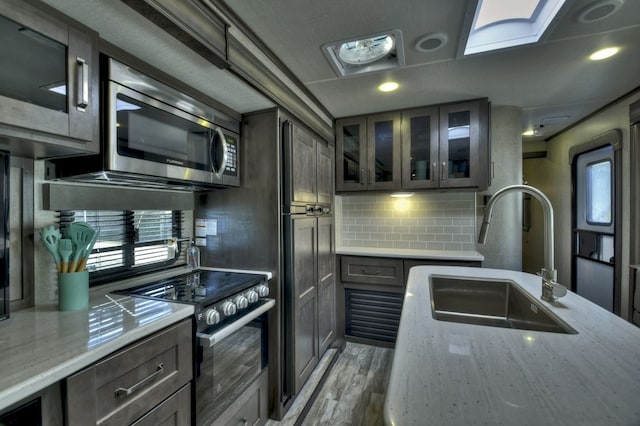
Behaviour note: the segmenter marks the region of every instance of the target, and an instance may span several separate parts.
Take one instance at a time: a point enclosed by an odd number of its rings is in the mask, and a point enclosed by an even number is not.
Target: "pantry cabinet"
[[[377,190],[456,189],[484,190],[489,185],[489,104],[487,98],[463,102],[431,106],[360,117],[345,118],[336,121],[336,192]]]
[[[46,5],[29,0],[0,0],[0,33],[2,37],[0,52],[3,62],[0,72],[0,138],[2,149],[8,149],[12,154],[30,158],[39,158],[75,154],[99,152],[99,99],[98,34],[76,22],[71,21]]]

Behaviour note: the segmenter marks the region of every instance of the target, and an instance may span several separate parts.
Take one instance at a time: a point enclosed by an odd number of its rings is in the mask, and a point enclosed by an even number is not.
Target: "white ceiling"
[[[550,136],[640,85],[640,0],[603,0],[625,3],[617,12],[605,19],[587,24],[578,23],[577,16],[585,8],[602,0],[568,0],[560,12],[560,16],[540,43],[467,57],[457,56],[469,2],[475,10],[475,1],[451,0],[340,1],[336,0],[253,0],[227,1],[228,5],[309,89],[334,117],[338,117],[487,96],[494,105],[515,105],[523,109],[523,130],[535,126],[542,132],[540,139]],[[390,29],[400,29],[403,35],[406,66],[400,69],[338,79],[321,51],[324,43],[367,35]],[[448,35],[448,43],[439,50],[426,53],[415,50],[415,43],[423,34],[442,31]],[[621,52],[610,60],[593,62],[588,59],[589,54],[598,49],[610,45],[620,46]],[[380,83],[390,79],[400,83],[400,89],[390,94],[382,94],[375,89]],[[539,126],[544,119],[568,116],[566,121]]]
[[[523,129],[538,125],[546,118],[570,116],[565,122],[545,125],[538,139],[546,138],[640,85],[640,0],[567,0],[557,22],[540,43],[468,57],[459,57],[457,53],[469,3],[475,6],[476,0],[352,0],[225,0],[228,5],[306,86],[334,117],[339,117],[488,96],[494,105],[516,105],[523,109]],[[226,71],[219,70],[119,1],[111,0],[43,0],[49,4],[99,32],[101,37],[241,113],[268,108],[275,104]],[[400,29],[403,35],[406,66],[400,69],[344,78],[337,78],[320,49],[324,43],[361,36],[390,29]],[[624,2],[622,9],[606,19],[588,24],[579,24],[575,16],[587,6],[602,1]],[[417,51],[413,45],[424,33],[445,32],[449,40],[443,48],[429,53]],[[613,44],[622,48],[618,55],[606,61],[591,62],[586,57],[595,50]],[[391,78],[401,84],[400,89],[390,94],[382,94],[376,90],[377,84]]]

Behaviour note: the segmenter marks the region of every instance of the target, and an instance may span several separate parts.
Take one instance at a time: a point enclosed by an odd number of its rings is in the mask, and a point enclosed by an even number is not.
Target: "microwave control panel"
[[[238,176],[238,169],[237,164],[238,160],[237,151],[238,153],[237,139],[234,137],[229,135],[225,135],[226,142],[227,148],[227,161],[225,170],[224,175]]]

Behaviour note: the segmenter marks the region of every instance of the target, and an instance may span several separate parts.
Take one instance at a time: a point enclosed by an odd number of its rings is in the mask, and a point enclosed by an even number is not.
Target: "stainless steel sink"
[[[507,280],[491,280],[444,276],[431,276],[430,281],[431,305],[433,318],[437,320],[480,325],[570,334],[579,334],[575,330],[514,282]]]

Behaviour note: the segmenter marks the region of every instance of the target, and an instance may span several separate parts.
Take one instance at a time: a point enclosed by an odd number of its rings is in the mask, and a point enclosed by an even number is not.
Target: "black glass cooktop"
[[[205,306],[215,303],[244,290],[259,284],[265,279],[265,275],[257,274],[202,270],[139,286],[120,291],[116,293],[131,295],[189,303]]]

